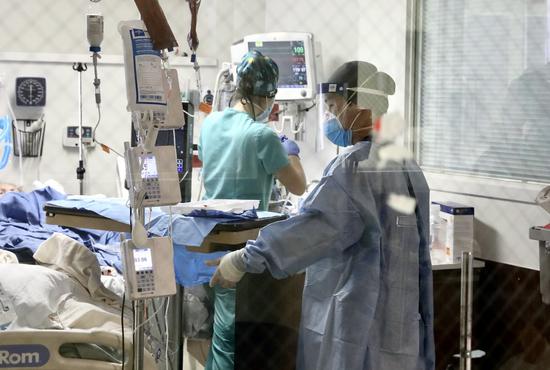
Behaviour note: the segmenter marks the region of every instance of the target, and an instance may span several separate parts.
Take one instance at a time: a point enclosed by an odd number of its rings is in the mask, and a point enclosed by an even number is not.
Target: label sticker
[[[50,357],[49,351],[45,346],[36,344],[27,344],[25,345],[0,345],[0,368],[12,368],[39,367],[45,365],[48,361]]]

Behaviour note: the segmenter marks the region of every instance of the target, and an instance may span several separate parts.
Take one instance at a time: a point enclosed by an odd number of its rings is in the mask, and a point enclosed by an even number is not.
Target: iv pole
[[[79,187],[80,195],[84,195],[84,175],[85,171],[83,156],[83,139],[82,141],[83,127],[82,129],[83,123],[82,92],[82,72],[87,71],[87,64],[79,62],[75,62],[72,68],[79,73],[79,130],[78,134],[79,140],[79,159],[78,166],[76,170],[77,175],[77,179],[79,182]]]
[[[178,44],[166,19],[158,0],[134,0],[153,43],[153,49],[160,51],[165,49],[170,50],[178,46]],[[134,301],[134,341],[133,346],[134,354],[134,369],[139,370],[143,370],[144,362],[144,331],[143,324],[145,321],[145,302],[142,298]],[[147,134],[145,140],[145,146],[149,149],[155,146],[157,129],[153,127]],[[144,207],[133,207],[134,212],[136,212],[137,219],[144,225]],[[166,358],[166,368],[173,367]],[[191,0],[195,2],[200,3],[200,0]],[[178,359],[176,364],[181,364]]]

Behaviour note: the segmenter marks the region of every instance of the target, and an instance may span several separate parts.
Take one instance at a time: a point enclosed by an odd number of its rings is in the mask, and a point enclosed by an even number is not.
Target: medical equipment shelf
[[[434,271],[449,270],[457,270],[461,269],[461,263],[453,263],[451,264],[436,264],[432,265],[432,270]],[[475,259],[473,264],[473,268],[481,268],[485,267],[485,262],[480,260]]]
[[[539,241],[540,247],[544,247],[545,242],[550,242],[550,229],[544,228],[545,227],[540,227],[536,226],[538,227],[531,227],[529,231],[529,235],[530,239]],[[550,246],[547,247],[550,249]]]
[[[102,230],[124,232],[131,232],[131,228],[130,225],[118,222],[99,215],[93,212],[84,210],[75,210],[48,205],[44,205],[44,210],[46,214],[46,223],[51,224],[69,227],[93,229]]]
[[[49,224],[72,227],[125,232],[130,232],[131,229],[129,225],[116,221],[100,215],[92,211],[72,209],[50,205],[45,205],[44,210],[46,214],[46,222]],[[213,242],[223,242],[227,244],[234,245],[247,241],[246,237],[253,236],[253,232],[271,223],[285,219],[287,216],[282,214],[278,214],[273,216],[254,220],[240,220],[217,224],[206,239]]]

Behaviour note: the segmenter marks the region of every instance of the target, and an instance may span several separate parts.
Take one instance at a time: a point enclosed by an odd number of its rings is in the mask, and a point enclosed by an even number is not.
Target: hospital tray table
[[[130,225],[113,220],[100,215],[92,211],[71,209],[50,205],[45,205],[44,209],[46,216],[46,223],[62,226],[78,228],[93,229],[122,232],[131,232],[131,228]]]
[[[449,270],[460,270],[461,268],[461,263],[446,263],[444,264],[433,264],[432,266],[432,270],[434,271]],[[485,262],[481,260],[475,259],[473,262],[473,267],[476,269],[485,267]]]
[[[199,247],[186,246],[189,251],[207,253],[219,251],[224,251],[230,249],[238,249],[242,246],[249,240],[255,240],[260,229],[265,226],[274,222],[284,220],[287,216],[279,213],[278,215],[271,217],[254,220],[242,220],[236,221],[232,220],[231,222],[217,224]]]
[[[188,247],[190,251],[206,252],[215,251],[216,247],[214,245],[222,243],[230,245],[238,245],[256,237],[259,229],[269,224],[277,221],[284,220],[287,216],[282,214],[278,214],[270,217],[252,220],[229,220],[226,222],[217,224],[207,237],[204,244],[199,247]],[[50,205],[45,205],[44,208],[47,223],[62,226],[124,232],[131,232],[131,226],[108,218],[88,210],[82,210],[72,209]]]

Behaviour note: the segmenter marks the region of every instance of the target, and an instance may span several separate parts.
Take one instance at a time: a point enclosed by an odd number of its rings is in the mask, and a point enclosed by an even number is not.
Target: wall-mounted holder
[[[42,157],[46,124],[43,118],[36,120],[31,120],[19,119],[13,122],[12,131],[13,129],[13,135],[14,155],[19,157],[21,148],[22,157]]]
[[[540,227],[530,227],[529,234],[530,239],[539,241],[540,277],[540,290],[543,303],[550,305],[550,228]]]

